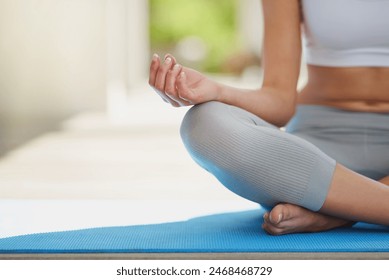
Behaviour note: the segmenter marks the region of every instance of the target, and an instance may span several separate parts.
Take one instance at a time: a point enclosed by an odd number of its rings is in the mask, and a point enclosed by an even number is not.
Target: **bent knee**
[[[262,140],[270,138],[270,140],[265,142],[273,142],[270,135],[265,131],[270,129],[276,131],[273,127],[258,117],[243,109],[219,102],[213,101],[194,106],[188,111],[183,120],[180,131],[183,142],[192,157],[208,158],[212,155],[217,158],[228,155],[231,161],[236,154],[237,156],[234,161],[241,161],[242,159],[238,155],[249,146],[254,144],[253,140],[257,139]],[[254,148],[259,149],[260,145]]]
[[[181,125],[180,132],[182,139],[186,147],[189,148],[200,145],[207,144],[205,142],[212,140],[219,139],[223,137],[222,132],[222,127],[226,126],[225,122],[228,115],[227,113],[229,105],[218,102],[212,101],[206,103],[200,104],[192,107],[186,114],[183,120]]]

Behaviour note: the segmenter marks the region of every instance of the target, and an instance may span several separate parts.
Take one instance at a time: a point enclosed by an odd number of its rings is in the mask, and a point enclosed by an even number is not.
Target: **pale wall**
[[[56,125],[63,119],[76,112],[86,109],[104,109],[106,96],[106,0],[0,0],[0,153],[7,148],[18,144],[24,140]]]

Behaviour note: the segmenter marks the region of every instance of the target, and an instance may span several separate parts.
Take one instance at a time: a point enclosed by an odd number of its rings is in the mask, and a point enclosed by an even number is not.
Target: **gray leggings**
[[[296,114],[287,127],[285,132],[259,118],[255,115],[236,107],[217,102],[210,102],[192,107],[186,115],[181,126],[181,135],[184,143],[191,156],[198,164],[211,173],[224,185],[233,192],[245,198],[258,203],[267,208],[272,207],[282,201],[302,206],[313,211],[319,210],[325,201],[337,162],[342,164],[355,171],[376,180],[389,175],[389,114],[360,113],[340,110],[329,107],[305,105],[299,106]]]

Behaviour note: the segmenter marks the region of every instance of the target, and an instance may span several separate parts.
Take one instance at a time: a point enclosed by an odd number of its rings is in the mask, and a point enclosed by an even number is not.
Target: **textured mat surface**
[[[195,218],[187,221],[161,224],[145,225],[122,227],[115,227],[97,228],[73,231],[34,234],[0,239],[0,253],[134,253],[189,252],[282,252],[389,252],[389,227],[359,223],[351,228],[344,228],[321,233],[295,234],[275,237],[267,235],[261,228],[263,211],[258,210],[221,214]]]

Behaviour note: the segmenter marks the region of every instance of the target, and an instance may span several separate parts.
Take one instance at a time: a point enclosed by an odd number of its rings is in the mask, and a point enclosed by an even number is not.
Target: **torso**
[[[331,106],[342,109],[356,111],[389,113],[389,67],[353,67],[345,68],[327,67],[308,65],[308,72],[309,78],[307,84],[299,94],[298,104],[310,104]]]
[[[304,40],[309,77],[307,86],[302,90],[298,100],[300,104],[314,104],[332,106],[347,110],[377,112],[389,113],[389,19],[387,15],[389,10],[389,0],[300,0],[302,5]]]

